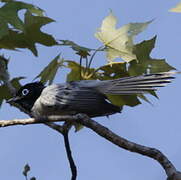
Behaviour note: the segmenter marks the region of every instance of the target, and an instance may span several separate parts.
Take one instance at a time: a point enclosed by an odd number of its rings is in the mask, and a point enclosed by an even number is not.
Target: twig
[[[72,176],[71,180],[76,180],[77,174],[77,169],[73,159],[71,150],[69,141],[68,132],[70,131],[64,131],[63,135],[64,139],[65,148],[66,148],[67,157],[69,161],[70,169],[71,167]]]
[[[98,51],[100,51],[103,47],[104,49],[104,46],[100,46],[102,47],[97,48],[94,52],[90,58],[88,66],[89,69],[91,65],[94,58],[94,57]]]
[[[69,134],[69,131],[72,125],[68,122],[65,122],[63,126],[48,122],[49,123],[44,123],[49,126],[63,135],[65,148],[66,150],[66,152],[69,163],[72,175],[71,180],[76,180],[77,176],[77,169],[74,161],[73,158],[70,146],[68,132]],[[51,120],[56,120],[52,118]]]

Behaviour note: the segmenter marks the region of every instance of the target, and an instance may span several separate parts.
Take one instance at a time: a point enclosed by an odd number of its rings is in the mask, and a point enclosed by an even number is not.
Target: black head
[[[21,87],[17,92],[15,96],[15,97],[12,98],[7,101],[9,103],[14,103],[18,104],[22,107],[28,111],[30,111],[33,106],[35,102],[38,98],[40,95],[42,91],[45,87],[41,82],[35,82],[33,83],[29,83]]]

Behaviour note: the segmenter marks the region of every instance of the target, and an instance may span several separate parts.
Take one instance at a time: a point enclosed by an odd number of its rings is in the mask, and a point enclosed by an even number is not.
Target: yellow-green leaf
[[[179,2],[175,7],[170,9],[170,10],[168,11],[173,12],[181,13],[181,2]]]
[[[121,58],[126,61],[130,61],[136,58],[135,54],[133,52],[134,43],[133,42],[134,37],[145,29],[151,21],[150,21],[143,23],[130,23],[120,28],[116,29],[116,26],[117,20],[113,13],[111,12],[102,22],[101,26],[95,34],[95,37],[99,40],[106,46],[107,58],[109,62],[111,62],[115,59],[117,58]]]

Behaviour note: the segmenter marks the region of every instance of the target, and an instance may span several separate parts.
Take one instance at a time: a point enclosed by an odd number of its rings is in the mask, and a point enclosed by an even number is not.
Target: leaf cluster
[[[67,81],[86,80],[106,80],[119,78],[129,76],[134,76],[151,73],[165,72],[176,69],[168,64],[165,59],[156,59],[151,57],[150,55],[156,43],[156,36],[148,40],[135,44],[133,38],[147,28],[147,26],[153,21],[149,21],[141,23],[130,23],[118,28],[116,27],[117,21],[116,17],[114,16],[112,12],[103,20],[101,26],[94,35],[103,44],[98,48],[90,48],[84,47],[70,40],[56,40],[53,36],[41,31],[41,27],[55,21],[48,17],[44,16],[44,12],[42,9],[30,4],[18,1],[3,0],[0,9],[0,49],[18,50],[21,48],[29,49],[35,56],[38,56],[38,52],[36,44],[41,44],[47,46],[51,46],[58,45],[59,47],[66,46],[70,47],[80,59],[68,60],[58,55],[54,58],[50,62],[35,78],[40,80],[41,82],[51,84],[60,68],[65,68],[69,70],[69,72],[66,77]],[[150,101],[143,95],[118,95],[114,96],[107,94],[107,96],[113,104],[120,106],[128,105],[132,107],[141,103],[140,98],[148,102]],[[8,60],[3,60],[6,58],[2,57],[0,59],[0,79],[1,83],[0,88],[0,103],[5,99],[7,99],[11,96],[8,90],[5,82],[9,79],[8,66]],[[97,61],[96,56],[97,53],[105,53],[108,61],[101,60],[102,64],[100,67],[94,67],[92,62]],[[19,77],[10,80],[17,89],[20,85],[19,81],[23,78]],[[26,10],[24,14],[20,16],[18,12],[22,10]],[[157,97],[156,93],[150,92],[151,95]]]
[[[38,54],[36,44],[37,43],[47,46],[51,46],[56,45],[58,44],[54,38],[54,37],[48,34],[41,31],[42,26],[43,26],[52,22],[54,22],[54,20],[50,18],[44,16],[44,14],[43,10],[31,4],[26,3],[18,1],[1,1],[6,3],[0,7],[0,49],[4,49],[17,50],[20,48],[25,48],[29,49],[36,57]],[[21,10],[25,10],[25,13],[22,15],[18,14]]]

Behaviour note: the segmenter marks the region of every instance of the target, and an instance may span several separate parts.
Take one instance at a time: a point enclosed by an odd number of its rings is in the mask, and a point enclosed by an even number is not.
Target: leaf
[[[60,55],[57,56],[42,70],[39,75],[35,77],[35,79],[38,78],[40,78],[40,81],[43,83],[50,82],[48,83],[49,85],[52,84],[53,81],[59,68],[62,66],[63,66],[63,64],[64,60],[62,59],[60,59]]]
[[[169,11],[172,12],[181,13],[181,2],[179,2],[175,7],[170,9]]]
[[[12,97],[11,93],[9,91],[8,87],[6,85],[2,84],[1,86],[0,84],[0,107],[1,105],[3,101],[3,100],[7,100]],[[24,77],[19,77],[12,79],[11,82],[14,88],[19,89],[21,86],[19,82],[21,79],[24,79]]]
[[[151,21],[150,21],[143,23],[130,23],[120,28],[116,29],[117,20],[113,13],[111,12],[103,21],[101,26],[95,34],[95,37],[103,43],[107,48],[106,50],[107,54],[107,58],[109,62],[111,62],[115,59],[117,58],[121,58],[124,60],[129,62],[130,61],[136,58],[135,54],[133,52],[133,46],[134,48],[133,40],[135,36],[141,32],[147,27],[149,23],[153,22]]]
[[[137,95],[106,95],[108,98],[113,104],[121,107],[122,106],[127,105],[132,107],[137,105],[140,104],[141,104],[141,103],[137,97]]]
[[[82,46],[80,46],[72,41],[66,40],[61,40],[59,41],[63,43],[59,44],[60,45],[67,46],[71,46],[71,48],[75,51],[77,52],[75,53],[83,57],[83,58],[87,58],[86,57],[91,55],[88,53],[94,49],[87,48]]]
[[[26,178],[28,174],[29,170],[30,172],[30,167],[27,163],[24,167],[23,174]]]
[[[127,63],[125,62],[116,62],[111,65],[106,65],[99,68],[100,71],[99,72],[98,70],[99,74],[97,74],[97,78],[101,80],[107,80],[116,79],[129,76],[129,73],[127,71]],[[115,105],[120,106],[120,107],[125,105],[132,106],[130,107],[140,104],[140,102],[136,95],[106,95],[111,102]]]
[[[98,79],[103,80],[108,80],[115,79],[127,76],[129,76],[128,72],[127,71],[127,66],[126,62],[114,62],[114,63],[106,65],[100,67],[97,75],[98,77]]]
[[[144,41],[136,45],[134,49],[134,53],[136,54],[137,60],[132,61],[130,62],[130,66],[128,67],[128,71],[131,76],[141,75],[142,74],[151,73],[166,72],[171,70],[175,70],[175,68],[171,66],[163,59],[152,59],[150,56],[150,54],[154,47],[156,39],[156,36],[152,38],[152,39]]]
[[[0,2],[10,2],[15,0],[0,0]]]
[[[67,68],[71,69],[71,70],[68,74],[66,79],[67,79],[68,82],[72,81],[76,81],[84,79],[86,80],[97,79],[95,72],[94,74],[95,70],[94,68],[86,68],[82,66],[82,67],[77,63],[75,61],[71,61],[67,60],[68,61],[64,61],[68,63]]]
[[[9,74],[7,70],[8,68],[8,64],[9,60],[2,56],[0,56],[0,81],[4,81],[9,79]]]
[[[18,1],[6,1],[6,4],[0,8],[0,26],[2,30],[0,32],[0,37],[2,37],[6,34],[8,34],[8,24],[9,24],[14,28],[23,31],[24,29],[24,24],[20,18],[18,14],[19,11],[23,9],[25,9],[31,12],[31,13],[35,13],[37,15],[42,16],[43,14],[43,10],[31,4],[26,3]]]
[[[135,60],[131,61],[129,66],[128,68],[128,72],[130,76],[135,76],[143,74],[155,73],[162,72],[167,72],[171,70],[175,70],[175,68],[171,66],[163,59],[152,59],[150,56],[150,54],[154,47],[155,46],[156,36],[152,38],[152,39],[144,41],[136,45],[134,49],[134,53],[136,54],[137,60]],[[155,91],[150,91],[150,94],[157,98],[159,98],[158,97]],[[148,101],[145,97],[142,97],[142,99]]]
[[[54,20],[51,19],[47,17],[35,16],[33,16],[28,10],[25,14],[25,19],[24,32],[20,32],[13,30],[9,30],[8,35],[4,36],[2,37],[4,38],[0,38],[0,48],[15,50],[18,48],[27,48],[32,51],[32,52],[36,57],[38,54],[35,44],[38,43],[46,46],[50,46],[57,45],[57,43],[55,39],[50,35],[40,31],[41,27],[45,25],[54,21]]]

